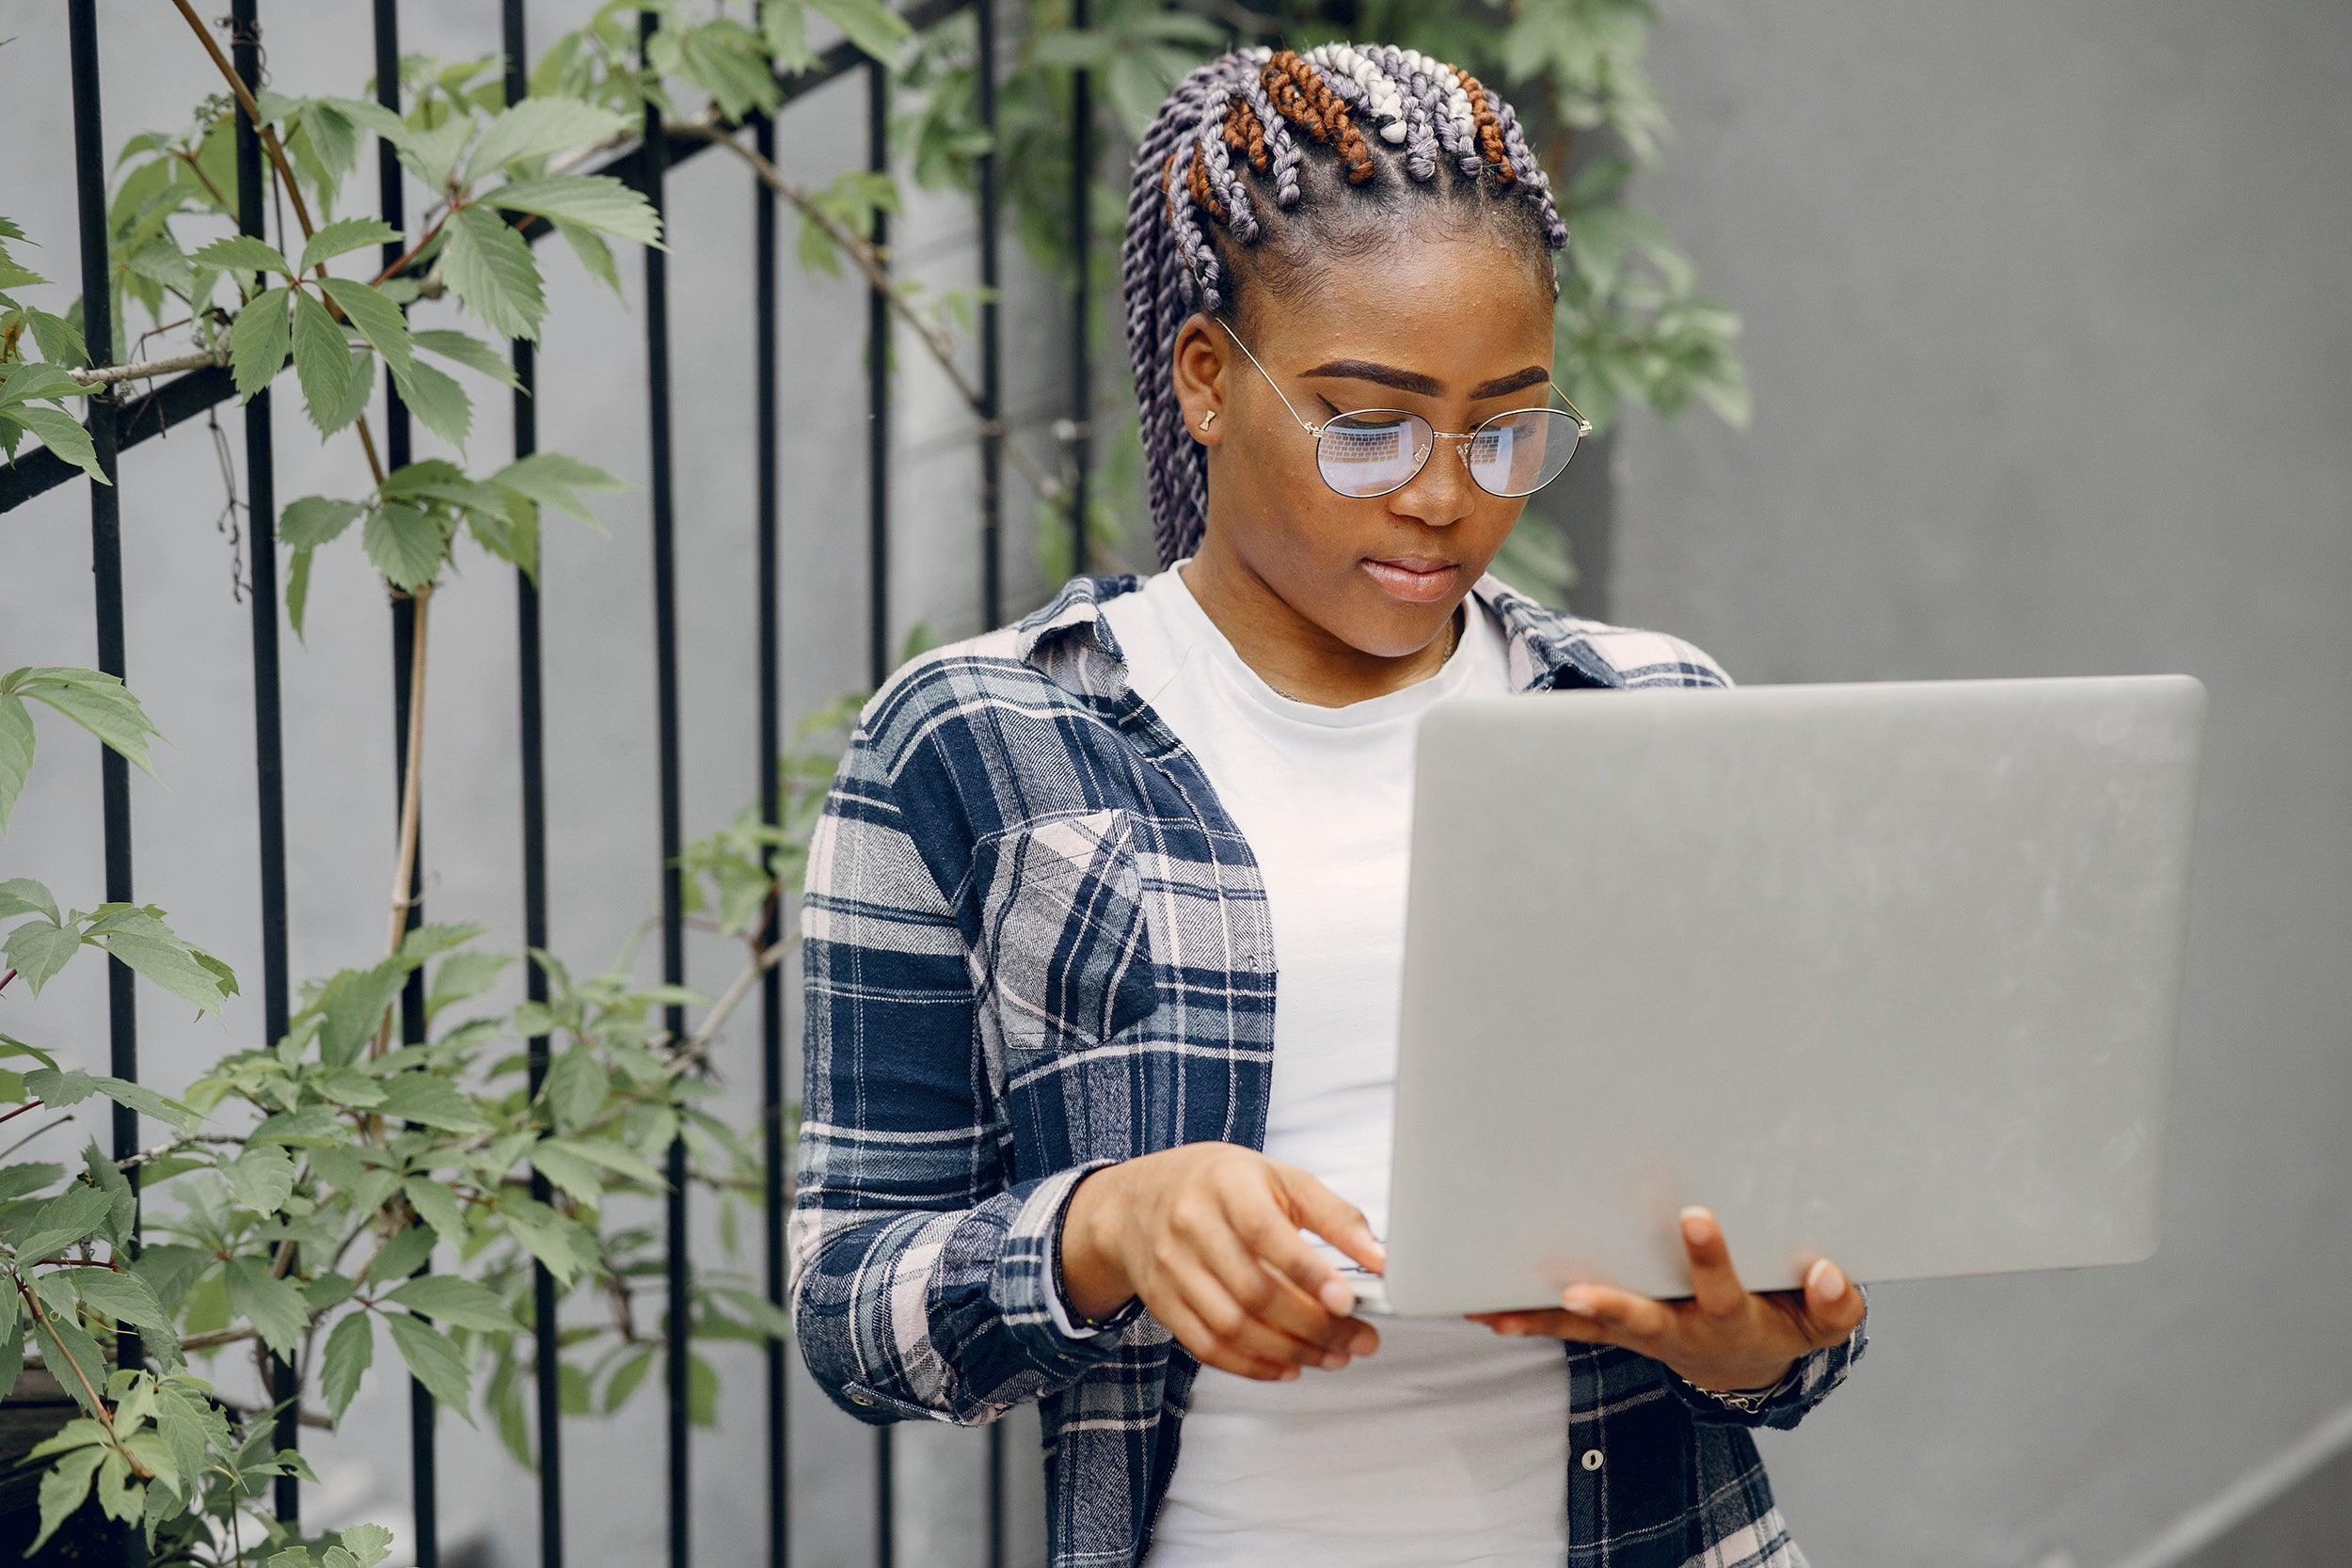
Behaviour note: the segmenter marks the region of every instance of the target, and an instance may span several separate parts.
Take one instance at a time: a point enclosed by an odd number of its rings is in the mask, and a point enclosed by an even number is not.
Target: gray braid
[[[1547,174],[1533,154],[1510,107],[1466,72],[1420,52],[1385,44],[1327,43],[1301,53],[1253,46],[1231,50],[1187,73],[1164,102],[1135,151],[1120,266],[1128,346],[1137,394],[1155,548],[1163,566],[1197,551],[1207,516],[1206,450],[1186,432],[1170,369],[1175,338],[1196,309],[1234,319],[1241,260],[1275,248],[1289,270],[1308,271],[1371,253],[1406,230],[1404,203],[1432,200],[1529,227],[1514,230],[1549,251],[1568,240]],[[1253,181],[1272,187],[1272,203],[1262,202]],[[1308,180],[1310,142],[1322,150]]]

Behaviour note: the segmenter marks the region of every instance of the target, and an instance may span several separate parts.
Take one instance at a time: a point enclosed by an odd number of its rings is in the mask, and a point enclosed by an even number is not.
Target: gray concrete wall
[[[2342,1123],[2352,1098],[2346,1019],[2352,997],[2352,449],[2343,437],[2351,361],[2352,11],[2325,0],[1866,7],[1801,2],[1769,7],[1675,5],[1658,31],[1653,65],[1680,135],[1640,190],[1744,320],[1754,427],[1633,417],[1620,444],[1614,617],[1690,634],[1745,683],[2185,671],[2208,684],[2210,735],[2165,1236],[2155,1259],[2129,1268],[1892,1284],[1873,1291],[1874,1346],[1853,1381],[1795,1433],[1767,1433],[1764,1448],[1798,1537],[1820,1568],[2050,1568],[2172,1564],[2344,1450],[2352,1399],[2352,1169]],[[2232,1563],[2318,1563],[2250,1544],[2313,1536],[2244,1533]]]
[[[625,301],[603,290],[559,244],[545,250],[550,324],[540,357],[540,441],[611,467],[635,488],[594,502],[610,537],[550,516],[544,566],[552,945],[574,963],[603,967],[659,905],[659,856],[642,270],[624,251]],[[215,526],[225,490],[200,421],[128,454],[121,487],[131,685],[165,734],[156,782],[133,774],[136,891],[236,965],[246,988],[222,1023],[190,1023],[151,989],[139,996],[147,1077],[175,1088],[221,1050],[258,1042],[260,971],[247,606],[231,596],[233,546]],[[735,159],[709,151],[672,176],[671,269],[685,828],[710,832],[754,799],[759,774],[754,581],[751,176]],[[304,646],[287,640],[284,682],[293,969],[297,980],[372,959],[383,940],[393,825],[389,611],[353,539],[318,559]],[[781,301],[785,724],[866,680],[864,291],[854,277],[803,278],[786,216]],[[426,754],[426,916],[484,921],[518,951],[521,915],[513,592],[507,569],[462,548],[459,571],[433,602]],[[979,630],[977,472],[968,420],[937,368],[903,335],[893,413],[892,647],[919,617],[946,639]],[[0,135],[9,171],[0,207],[40,244],[18,253],[66,286],[31,296],[61,309],[77,277],[64,8],[8,1],[1,12]],[[55,491],[0,521],[0,665],[95,662],[86,487]],[[664,1539],[662,1413],[655,1379],[619,1417],[568,1424],[568,1515],[576,1562],[657,1561]],[[103,898],[95,747],[43,719],[40,759],[0,852],[0,875],[34,875],[85,908]],[[794,1359],[795,1544],[802,1561],[856,1560],[870,1539],[872,1432],[829,1406]],[[698,1433],[693,1494],[699,1561],[765,1561],[758,1356],[723,1346],[722,1430]],[[103,4],[106,145],[173,125],[218,82],[170,8]],[[536,1562],[533,1485],[488,1432],[443,1418],[440,1494],[448,1561]],[[900,1427],[897,1519],[903,1561],[984,1562],[981,1435]],[[312,1520],[399,1519],[406,1506],[406,1392],[379,1374],[339,1438],[316,1444]],[[269,70],[281,91],[359,94],[373,68],[367,6],[263,6]],[[1007,233],[1006,406],[1035,451],[1062,407],[1062,309],[1024,269]],[[779,157],[794,178],[817,183],[866,161],[864,78],[851,76],[793,110]],[[901,266],[942,284],[974,281],[976,227],[970,201],[909,183],[912,210],[893,227]],[[93,1064],[105,1058],[103,970],[81,964],[30,1006],[11,989],[6,1027]],[[287,380],[276,412],[278,498],[363,492],[367,475],[353,435],[320,445]],[[404,44],[453,60],[498,48],[497,8],[463,0],[405,0]],[[1007,1421],[1013,1560],[1042,1556],[1039,1438],[1033,1407]],[[1039,602],[1028,546],[1034,495],[1008,467],[1004,550],[1009,614]],[[718,1057],[732,1111],[749,1126],[759,1085],[756,1026],[746,1009]],[[477,381],[472,460],[490,468],[508,454],[505,391]],[[690,937],[689,981],[714,994],[740,963],[723,940]],[[594,8],[566,0],[530,8],[540,45]],[[339,212],[374,211],[373,148]],[[723,1265],[708,1202],[698,1199],[698,1259]],[[787,968],[787,1060],[799,1069],[798,968]],[[242,471],[242,414],[231,404],[219,422]],[[636,973],[658,976],[659,937],[650,937]],[[420,323],[455,325],[453,307],[426,305]],[[83,1134],[56,1132],[42,1143],[69,1157]]]

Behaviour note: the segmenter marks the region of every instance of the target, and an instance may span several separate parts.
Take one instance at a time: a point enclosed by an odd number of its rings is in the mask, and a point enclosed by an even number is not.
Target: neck
[[[1183,583],[1251,670],[1280,694],[1322,706],[1342,706],[1396,690],[1436,674],[1453,652],[1467,624],[1468,601],[1457,602],[1450,618],[1423,646],[1394,657],[1369,653],[1339,638],[1286,602],[1255,572],[1205,538],[1199,552],[1178,570]]]

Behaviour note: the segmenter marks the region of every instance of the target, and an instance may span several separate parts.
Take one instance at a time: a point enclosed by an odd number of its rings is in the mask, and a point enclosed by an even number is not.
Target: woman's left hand
[[[1836,1265],[1823,1257],[1811,1265],[1804,1289],[1749,1293],[1738,1278],[1719,1225],[1709,1211],[1696,1205],[1682,1211],[1681,1230],[1691,1263],[1694,1295],[1687,1299],[1661,1300],[1597,1284],[1573,1284],[1563,1292],[1563,1307],[1464,1314],[1500,1332],[1618,1345],[1653,1357],[1701,1387],[1727,1391],[1762,1388],[1779,1382],[1798,1356],[1845,1341],[1866,1314],[1866,1304]]]

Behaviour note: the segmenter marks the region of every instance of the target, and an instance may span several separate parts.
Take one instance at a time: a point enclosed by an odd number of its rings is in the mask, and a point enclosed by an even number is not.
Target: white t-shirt
[[[1260,863],[1269,898],[1278,968],[1271,1097],[1264,1153],[1309,1171],[1364,1212],[1375,1235],[1386,1235],[1414,729],[1422,710],[1449,692],[1510,689],[1503,629],[1475,597],[1466,598],[1462,642],[1434,676],[1364,701],[1331,708],[1283,697],[1246,664],[1183,580],[1182,560],[1102,605],[1137,690],[1194,753]],[[1380,1349],[1336,1370],[1308,1366],[1295,1382],[1261,1381],[1201,1366],[1146,1568],[1187,1568],[1276,1560],[1300,1568],[1472,1563],[1552,1568],[1565,1560],[1568,1381],[1565,1355],[1556,1338],[1503,1337],[1462,1318],[1379,1319]],[[1338,1248],[1302,1233],[1336,1263]]]

